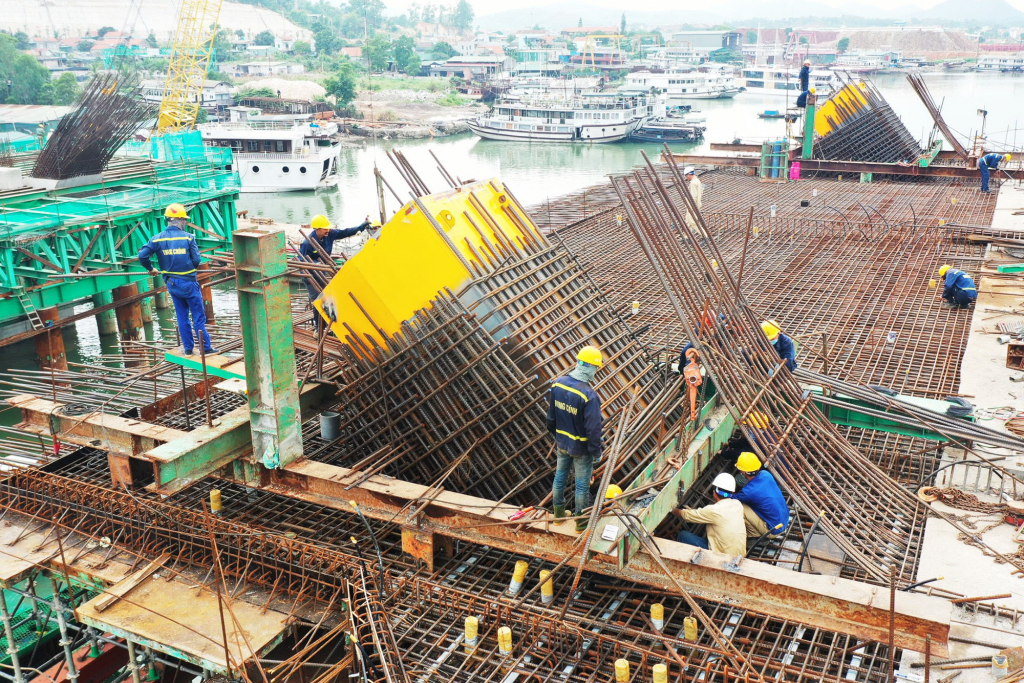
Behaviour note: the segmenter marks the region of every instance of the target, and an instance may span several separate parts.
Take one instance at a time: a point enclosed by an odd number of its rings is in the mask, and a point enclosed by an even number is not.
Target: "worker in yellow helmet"
[[[782,534],[788,526],[790,519],[790,512],[780,488],[772,474],[762,467],[762,463],[755,453],[747,451],[740,454],[735,467],[749,479],[732,498],[742,503],[747,536],[758,537],[770,531],[774,535]]]
[[[181,203],[171,203],[163,213],[167,221],[167,228],[153,236],[138,252],[139,263],[152,275],[161,274],[174,305],[184,355],[193,355],[195,339],[193,333],[200,337],[206,354],[216,353],[206,329],[206,317],[200,287],[197,280],[196,269],[202,263],[195,236],[185,231],[189,214]],[[160,271],[153,268],[150,258],[156,255]]]
[[[602,455],[602,412],[600,399],[591,385],[597,372],[603,365],[602,353],[595,346],[585,346],[578,352],[576,365],[569,374],[554,381],[549,392],[549,406],[547,416],[547,426],[556,443],[557,465],[552,488],[552,502],[555,519],[566,516],[564,493],[570,468],[575,472],[575,511],[578,516],[590,505],[590,486],[594,464]],[[587,519],[580,517],[576,522],[576,529],[581,532],[586,529]]]
[[[343,229],[335,228],[327,217],[321,214],[313,217],[310,226],[312,230],[299,248],[299,253],[303,259],[316,262],[322,262],[333,253],[334,244],[338,240],[353,236],[374,226],[367,215],[363,223],[353,228]],[[322,291],[320,287],[312,278],[307,276],[304,280],[310,302],[316,299]],[[315,326],[319,331],[320,317],[315,316]]]
[[[766,320],[761,323],[762,330],[776,351],[780,358],[791,371],[795,371],[797,367],[795,356],[795,346],[793,340],[789,337],[781,332],[779,325],[774,321],[770,320]]]
[[[968,308],[977,298],[977,290],[974,280],[964,271],[953,268],[948,264],[940,267],[939,276],[944,284],[942,297],[950,307]]]
[[[1003,155],[994,152],[983,155],[979,158],[977,164],[981,178],[981,192],[986,193],[990,192],[989,185],[990,171],[998,169],[999,164],[1004,161],[1011,161],[1012,155],[1008,153]]]

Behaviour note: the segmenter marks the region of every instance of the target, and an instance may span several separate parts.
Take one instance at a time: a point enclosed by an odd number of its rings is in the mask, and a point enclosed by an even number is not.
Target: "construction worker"
[[[776,351],[779,357],[784,361],[786,366],[792,371],[797,370],[797,365],[795,357],[795,346],[793,340],[782,332],[778,325],[775,321],[767,320],[761,323],[762,330]]]
[[[801,92],[797,99],[796,104],[797,108],[805,108],[810,90],[809,82],[810,78],[810,74],[811,60],[805,60],[799,74],[799,88]]]
[[[373,225],[368,217],[358,226],[346,229],[339,229],[334,227],[326,216],[321,214],[313,217],[310,226],[312,231],[299,247],[299,253],[306,259],[323,263],[325,257],[321,255],[321,249],[328,257],[332,254],[335,241],[355,235],[369,228]],[[308,278],[304,278],[310,302],[319,297],[320,289]]]
[[[547,415],[547,426],[555,441],[557,456],[557,466],[552,489],[552,505],[556,520],[566,516],[564,492],[570,468],[574,468],[575,486],[575,513],[578,517],[590,504],[590,486],[594,464],[602,455],[602,422],[601,401],[591,384],[597,371],[603,366],[603,356],[595,346],[587,346],[578,351],[576,367],[568,374],[555,380],[549,392],[549,407]],[[587,519],[576,520],[577,532],[586,529]]]
[[[703,185],[699,178],[695,175],[695,169],[691,166],[684,168],[684,179],[698,211],[702,210]],[[698,226],[695,217],[687,210],[686,221],[687,225],[691,230],[698,231]]]
[[[989,184],[990,170],[997,170],[1000,163],[1004,161],[1010,161],[1013,155],[1009,154],[1001,155],[997,153],[989,153],[982,156],[978,159],[978,166],[981,176],[981,191],[985,193],[990,193]]]
[[[782,534],[787,528],[790,520],[790,512],[778,484],[772,474],[763,468],[761,462],[755,453],[747,451],[740,454],[736,464],[737,469],[749,477],[746,483],[733,498],[743,504],[743,513],[747,537],[758,537],[770,531],[774,535]]]
[[[939,270],[939,276],[944,282],[942,297],[951,307],[968,308],[977,298],[977,292],[974,280],[965,272],[947,265],[942,265]]]
[[[200,287],[197,280],[196,270],[201,262],[200,253],[194,236],[184,231],[188,217],[185,207],[179,203],[171,203],[163,213],[168,222],[166,229],[157,234],[138,251],[138,261],[152,275],[161,274],[174,304],[184,355],[192,355],[195,343],[193,333],[197,331],[206,354],[216,353],[206,329],[206,319]],[[160,271],[153,268],[150,259],[155,253]]]
[[[678,542],[734,556],[744,556],[746,552],[746,535],[742,504],[733,498],[736,488],[735,478],[731,474],[721,473],[713,481],[712,486],[715,503],[696,509],[674,509],[672,513],[684,521],[705,524],[706,537],[683,530],[676,536]]]

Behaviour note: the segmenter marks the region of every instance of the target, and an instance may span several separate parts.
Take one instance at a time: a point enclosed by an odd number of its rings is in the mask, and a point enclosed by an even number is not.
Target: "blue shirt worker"
[[[776,351],[779,357],[784,361],[786,366],[793,372],[797,369],[795,346],[793,340],[782,332],[776,321],[766,320],[761,323],[762,330]]]
[[[1001,162],[1011,160],[1012,154],[1001,155],[997,153],[990,153],[983,156],[978,159],[978,166],[981,176],[981,191],[985,193],[990,192],[989,186],[990,170],[996,170]]]
[[[187,220],[187,213],[183,204],[173,203],[168,206],[164,214],[168,221],[167,228],[156,235],[139,250],[138,257],[140,264],[153,275],[162,275],[174,306],[184,354],[191,355],[194,349],[194,330],[200,337],[206,354],[216,353],[206,329],[206,319],[200,287],[197,280],[196,270],[201,262],[200,253],[194,236],[184,231]],[[150,258],[155,254],[160,270],[153,269]]]
[[[977,290],[974,280],[965,272],[944,264],[939,270],[939,276],[943,279],[944,285],[942,298],[950,304],[957,307],[966,308],[977,299]]]
[[[312,242],[316,242],[326,255],[331,255],[336,241],[342,239],[353,236],[371,227],[372,224],[368,217],[361,225],[352,228],[344,229],[335,228],[325,215],[315,215],[312,220],[310,226],[312,230],[307,239],[299,246],[299,252],[305,259],[323,263],[324,259],[320,252]],[[311,302],[320,295],[320,288],[307,277],[304,280]]]
[[[806,108],[808,95],[810,94],[810,70],[811,64],[810,60],[805,60],[799,73],[799,88],[801,92],[797,99],[796,106],[799,108]]]
[[[743,515],[748,537],[759,537],[770,531],[774,535],[782,534],[788,527],[790,520],[790,512],[780,488],[772,474],[763,468],[761,462],[754,452],[741,452],[736,464],[737,469],[750,477],[747,483],[732,497],[743,504]]]
[[[558,519],[566,516],[564,492],[570,468],[574,469],[575,485],[575,515],[580,516],[585,508],[590,507],[590,486],[594,463],[600,459],[602,452],[602,418],[601,401],[591,384],[597,371],[604,365],[601,352],[593,346],[586,346],[577,353],[577,365],[569,374],[555,380],[549,392],[549,407],[547,415],[547,428],[556,441],[557,465],[552,488],[553,516]],[[576,529],[581,532],[586,529],[589,520],[581,518],[576,520]]]

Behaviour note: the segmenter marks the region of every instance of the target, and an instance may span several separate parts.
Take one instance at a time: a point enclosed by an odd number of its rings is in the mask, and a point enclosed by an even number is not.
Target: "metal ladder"
[[[24,291],[20,291],[17,295],[20,302],[34,330],[39,330],[44,328],[44,325],[39,315],[37,310],[32,302],[30,297]]]

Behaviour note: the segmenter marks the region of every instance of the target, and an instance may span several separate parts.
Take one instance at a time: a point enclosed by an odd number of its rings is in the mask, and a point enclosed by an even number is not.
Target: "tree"
[[[146,39],[147,44],[152,48],[158,48],[158,42],[156,36],[151,30]]]
[[[341,108],[347,107],[355,98],[356,92],[355,69],[350,59],[345,59],[340,63],[338,68],[333,75],[327,78],[324,83],[326,94],[335,98],[337,105]]]
[[[578,21],[578,27],[583,27],[583,23],[582,18],[581,16]]]
[[[727,48],[722,48],[717,50],[710,52],[709,57],[710,61],[721,63],[743,63],[743,54],[738,50]]]
[[[265,30],[256,35],[254,39],[255,46],[273,46],[275,43],[275,38],[272,32]]]
[[[421,14],[422,21],[425,23],[435,23],[436,14],[436,10],[434,5],[429,2],[423,6]]]
[[[361,19],[365,20],[367,28],[379,28],[383,22],[383,14],[385,7],[383,0],[350,0],[349,5],[350,11]]]
[[[97,32],[98,38],[101,39],[108,33],[115,31],[115,28],[110,26],[105,26],[100,28]]]
[[[207,75],[207,79],[213,81],[217,81],[226,83],[231,84],[233,79],[227,74],[217,70],[210,70]]]
[[[419,56],[414,52],[406,61],[404,65],[401,68],[403,72],[410,76],[415,76],[419,75],[422,66],[422,62]]]
[[[847,36],[839,40],[837,44],[837,48],[839,52],[846,52],[849,47],[850,40]]]
[[[805,36],[800,36],[799,41],[800,44],[805,45],[809,44],[809,39]]]
[[[392,51],[397,69],[405,72],[407,63],[416,55],[415,48],[415,42],[410,36],[404,35],[395,40],[392,46]]]
[[[296,40],[293,44],[292,49],[293,53],[297,55],[302,56],[310,54],[311,52],[310,44],[308,42],[300,40]]]
[[[252,87],[251,86],[242,90],[238,93],[239,97],[246,98],[271,98],[276,97],[276,92],[268,86]]]
[[[431,49],[433,56],[438,59],[447,59],[456,55],[458,53],[448,42],[441,41],[434,44]]]
[[[363,49],[363,55],[366,57],[370,71],[384,71],[388,69],[389,63],[392,57],[392,44],[389,38],[385,34],[377,33],[367,41]]]
[[[314,36],[316,51],[317,55],[324,54],[332,54],[338,51],[338,40],[334,31],[322,23],[314,24]]]
[[[621,16],[620,25],[620,32],[621,34],[625,34],[626,30],[626,17],[624,11]]]
[[[74,75],[66,71],[58,78],[44,85],[39,95],[39,103],[44,104],[50,104],[60,106],[70,106],[77,100],[82,90]]]
[[[451,17],[451,22],[454,27],[462,31],[469,30],[472,26],[474,18],[474,10],[467,0],[459,0]]]
[[[197,112],[195,123],[200,124],[207,123],[209,120],[209,116],[207,110],[201,107],[200,107]]]
[[[78,42],[77,46],[77,50],[81,52],[90,52],[95,42],[88,40],[83,40]]]
[[[239,29],[234,32],[239,40],[244,40],[245,38],[245,33],[243,30]]]
[[[212,47],[217,51],[219,58],[223,58],[224,55],[234,47],[231,38],[232,32],[227,29],[220,29],[215,34]]]
[[[30,47],[29,41],[29,37],[24,31],[19,31],[14,33],[14,37],[17,42],[16,46],[18,50],[26,50]]]
[[[753,31],[748,31],[746,35],[746,44],[756,44],[758,39],[757,32]]]
[[[50,73],[35,57],[18,51],[16,38],[8,34],[0,32],[0,83],[7,87],[0,86],[0,102],[14,104],[40,104],[40,95],[45,94],[52,97],[49,93],[43,93],[44,86],[50,83]]]

